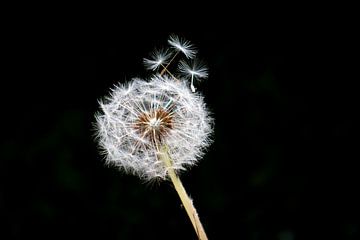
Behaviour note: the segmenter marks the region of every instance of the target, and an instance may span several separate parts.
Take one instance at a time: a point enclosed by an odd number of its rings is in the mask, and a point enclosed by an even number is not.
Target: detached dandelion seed
[[[156,70],[161,66],[165,66],[163,65],[167,64],[167,60],[170,58],[171,54],[168,50],[164,49],[155,49],[153,53],[150,56],[150,58],[144,58],[144,64],[147,69],[152,70]]]
[[[208,77],[208,70],[206,66],[203,62],[197,60],[193,60],[190,64],[184,61],[180,61],[179,66],[179,70],[182,75],[186,78],[190,78],[191,82],[191,88],[192,92],[195,92],[194,81],[194,79],[204,79]]]
[[[194,46],[191,42],[176,35],[171,35],[169,38],[168,43],[177,51],[179,51],[183,53],[186,57],[190,59],[194,58],[197,52],[197,51]]]
[[[189,41],[181,39],[173,35],[168,41],[171,46],[178,49],[174,52],[169,49],[155,50],[149,59],[144,59],[144,63],[147,68],[156,72],[162,65],[163,69],[160,73],[156,73],[149,80],[145,80],[136,78],[124,85],[117,85],[108,96],[99,102],[101,111],[95,115],[96,121],[97,138],[102,152],[106,157],[107,164],[115,166],[124,171],[138,176],[143,179],[150,180],[154,179],[171,180],[184,206],[199,239],[208,239],[197,213],[178,176],[179,172],[184,171],[197,163],[204,154],[206,149],[211,143],[211,135],[213,131],[213,120],[200,93],[194,93],[193,78],[206,78],[208,74],[205,66],[194,60],[191,66],[182,61],[179,65],[180,76],[174,76],[164,65],[172,62],[178,51],[183,52],[186,57],[195,57],[193,46]],[[191,92],[187,82],[190,77],[191,83]]]

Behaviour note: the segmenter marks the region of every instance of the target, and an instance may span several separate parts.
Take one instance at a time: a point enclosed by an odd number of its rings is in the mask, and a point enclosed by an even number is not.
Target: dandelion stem
[[[168,169],[168,173],[175,188],[179,196],[188,215],[191,221],[199,240],[206,240],[208,239],[206,235],[205,231],[200,221],[199,217],[190,197],[188,195],[180,179],[174,170],[172,166],[172,161],[168,153],[168,146],[165,145],[161,147],[160,154],[160,158],[165,164]]]

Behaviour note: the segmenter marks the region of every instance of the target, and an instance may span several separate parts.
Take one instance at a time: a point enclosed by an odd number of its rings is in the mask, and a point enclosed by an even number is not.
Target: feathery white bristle
[[[180,61],[178,68],[181,74],[184,76],[189,78],[194,77],[199,79],[208,77],[208,69],[204,63],[198,60],[194,60],[189,63],[188,63],[184,61]]]
[[[197,80],[208,77],[208,70],[204,63],[200,61],[196,60],[192,60],[190,64],[184,61],[180,61],[178,68],[179,71],[182,76],[188,79],[190,79],[190,87],[193,93],[197,90],[194,86],[194,80]]]
[[[172,47],[178,51],[181,51],[186,57],[190,59],[194,58],[197,52],[197,51],[194,46],[191,42],[176,35],[171,35],[168,40],[168,42]]]
[[[150,58],[149,59],[145,58],[144,57],[143,62],[145,66],[147,69],[155,71],[157,69],[162,65],[166,64],[171,54],[167,49],[156,49],[150,54]]]

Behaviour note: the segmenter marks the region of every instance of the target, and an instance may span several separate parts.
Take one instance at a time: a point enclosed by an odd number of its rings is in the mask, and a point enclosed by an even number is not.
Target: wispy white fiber
[[[197,52],[197,51],[194,46],[191,42],[176,35],[171,35],[168,40],[168,42],[174,49],[183,53],[186,57],[190,59],[194,58]]]
[[[180,61],[178,68],[180,72],[181,75],[191,80],[191,85],[190,85],[193,92],[195,92],[194,82],[195,78],[197,80],[203,79],[208,77],[208,69],[204,63],[198,60],[194,60],[189,63],[188,63],[184,61]]]
[[[150,54],[150,58],[144,58],[143,61],[146,68],[150,70],[154,70],[158,69],[161,65],[165,65],[167,62],[167,61],[171,55],[171,53],[166,49],[156,49]]]

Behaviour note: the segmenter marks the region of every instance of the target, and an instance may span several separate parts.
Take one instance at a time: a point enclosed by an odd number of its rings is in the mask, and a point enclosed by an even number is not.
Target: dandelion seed
[[[166,49],[155,49],[153,53],[151,54],[149,59],[145,58],[143,60],[144,64],[147,69],[155,71],[156,70],[161,66],[167,63],[167,61],[171,55],[171,53]]]
[[[195,92],[194,81],[194,79],[203,79],[208,77],[208,69],[204,63],[200,61],[196,60],[194,60],[189,64],[184,61],[180,61],[178,68],[181,74],[185,77],[190,79],[191,81],[191,88],[192,92]]]
[[[189,41],[179,37],[176,35],[171,35],[169,38],[168,42],[174,49],[183,53],[186,57],[190,59],[194,58],[197,52],[197,51],[192,43]]]

